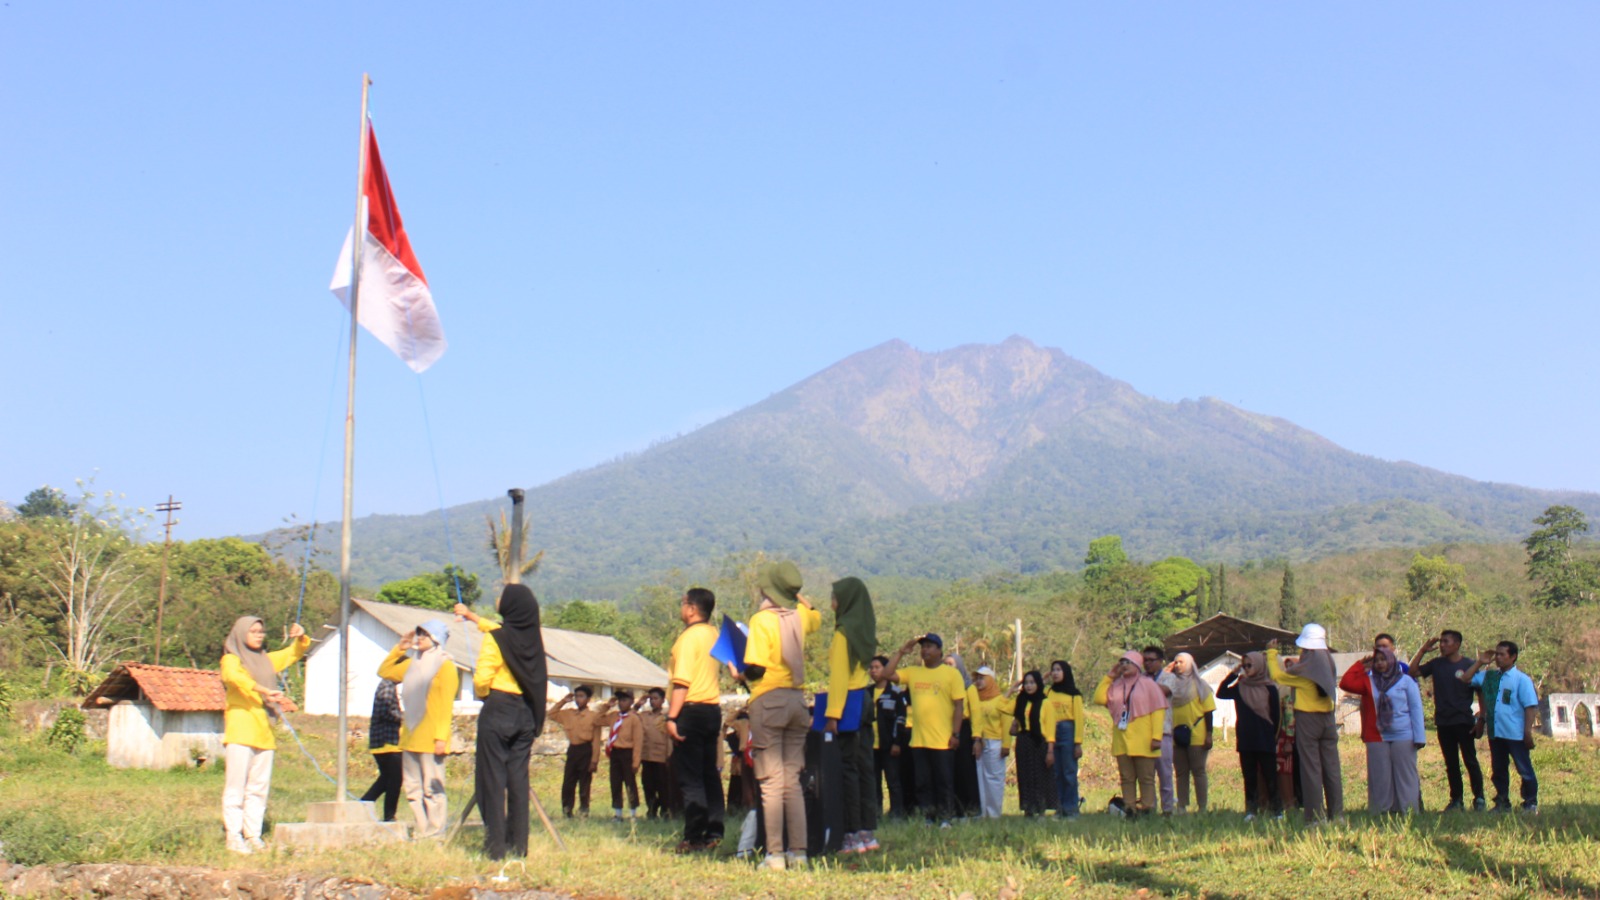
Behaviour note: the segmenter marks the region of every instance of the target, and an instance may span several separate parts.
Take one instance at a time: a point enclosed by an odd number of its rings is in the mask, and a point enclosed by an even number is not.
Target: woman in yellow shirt
[[[238,619],[225,640],[220,669],[225,691],[225,777],[223,797],[223,822],[228,850],[245,855],[265,848],[261,833],[276,744],[268,715],[276,718],[284,696],[277,683],[277,674],[304,656],[311,643],[298,622],[289,629],[290,645],[272,653],[264,652],[266,633],[263,619],[247,615]]]
[[[1078,768],[1082,753],[1083,729],[1083,699],[1076,685],[1071,666],[1064,660],[1052,661],[1044,712],[1044,731],[1047,741],[1046,764],[1054,775],[1054,792],[1058,817],[1076,818],[1079,812]]]
[[[973,753],[977,762],[982,817],[999,818],[1003,812],[1006,758],[1009,754],[1011,741],[1009,726],[1014,706],[1013,701],[1004,696],[993,669],[987,665],[977,669],[974,677],[975,705],[972,717],[974,738]]]
[[[476,746],[475,784],[484,823],[484,853],[491,860],[526,856],[529,832],[529,762],[532,744],[543,727],[548,689],[547,661],[542,640],[539,603],[531,590],[522,584],[505,585],[497,605],[505,626],[485,629],[480,617],[470,616],[485,633],[473,675],[475,695],[484,700],[479,716]]]
[[[1143,674],[1143,655],[1137,651],[1127,651],[1101,681],[1095,692],[1094,702],[1107,707],[1112,717],[1112,751],[1118,765],[1124,806],[1136,815],[1149,813],[1155,806],[1156,762],[1161,753],[1167,698],[1153,680]]]
[[[399,743],[402,753],[402,783],[417,823],[416,838],[443,837],[448,815],[443,766],[448,750],[454,701],[459,689],[459,673],[443,647],[448,638],[448,626],[441,620],[431,619],[399,642],[379,667],[378,676],[399,683],[404,715]],[[406,655],[413,647],[418,651],[415,660]]]
[[[1179,813],[1187,811],[1192,778],[1197,811],[1206,812],[1208,793],[1207,759],[1213,743],[1212,724],[1215,701],[1211,687],[1199,678],[1196,663],[1191,653],[1178,653],[1168,668],[1177,679],[1170,698],[1174,729],[1174,763],[1177,803]],[[1180,737],[1184,737],[1186,744],[1179,744]],[[1186,738],[1180,729],[1187,729]]]
[[[1025,816],[1030,817],[1044,813],[1050,805],[1051,779],[1046,762],[1047,742],[1044,724],[1045,690],[1041,673],[1031,669],[1023,677],[1015,702],[1013,721],[1009,729],[1015,738],[1015,757],[1020,806]]]

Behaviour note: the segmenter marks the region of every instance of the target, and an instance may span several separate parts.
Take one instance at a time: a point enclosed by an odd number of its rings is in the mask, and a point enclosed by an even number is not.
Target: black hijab
[[[1052,662],[1052,669],[1058,666],[1062,669],[1064,676],[1058,687],[1057,683],[1052,682],[1047,686],[1051,693],[1059,693],[1067,695],[1081,695],[1079,690],[1076,686],[1072,667],[1065,660],[1057,660]]]
[[[1037,670],[1031,670],[1024,675],[1024,683],[1031,675],[1037,687],[1036,692],[1030,696],[1024,688],[1019,689],[1014,711],[1014,719],[1020,724],[1020,729],[1035,737],[1043,737],[1041,714],[1046,690],[1045,681]]]
[[[502,619],[502,627],[488,633],[485,638],[496,640],[506,664],[519,686],[525,703],[533,715],[535,736],[542,732],[545,718],[548,687],[547,661],[541,633],[539,603],[531,590],[523,584],[511,584],[504,587],[498,606]]]

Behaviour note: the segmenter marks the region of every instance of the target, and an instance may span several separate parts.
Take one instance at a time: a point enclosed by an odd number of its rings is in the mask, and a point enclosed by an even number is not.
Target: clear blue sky
[[[10,0],[0,10],[0,380],[4,385],[0,497],[15,503],[34,487],[87,475],[147,506],[172,493],[185,503],[180,538],[266,530],[287,515],[337,519],[342,309],[326,289],[354,204],[360,73],[373,74],[373,118],[401,209],[440,310],[451,349],[421,380],[446,504],[546,482],[748,405],[852,353],[896,337],[928,351],[1024,334],[1167,401],[1206,395],[1294,421],[1358,452],[1531,487],[1600,489],[1600,363],[1600,7],[1591,3],[1233,4],[1031,4],[80,3]],[[359,354],[357,512],[425,512],[439,505],[416,375],[366,337]]]

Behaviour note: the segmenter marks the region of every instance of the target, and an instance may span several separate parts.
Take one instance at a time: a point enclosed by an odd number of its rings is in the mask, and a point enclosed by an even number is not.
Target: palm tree
[[[506,513],[502,509],[498,523],[490,514],[485,517],[488,528],[489,548],[494,554],[502,574],[502,584],[511,583],[514,574],[519,578],[534,573],[541,563],[544,551],[539,551],[530,558],[526,558],[529,531],[524,529],[521,538],[520,554],[525,558],[516,573],[512,572],[511,536]]]

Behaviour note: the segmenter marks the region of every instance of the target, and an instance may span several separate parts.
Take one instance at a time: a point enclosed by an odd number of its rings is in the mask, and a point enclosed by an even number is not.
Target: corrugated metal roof
[[[542,628],[549,674],[552,678],[609,685],[646,688],[667,685],[670,679],[665,670],[612,637],[554,628]],[[468,671],[474,669],[483,636],[476,626],[468,622],[456,622],[450,613],[356,598],[351,601],[397,635],[409,633],[430,619],[440,619],[450,626],[444,648],[457,666]],[[319,643],[313,653],[325,645]]]

